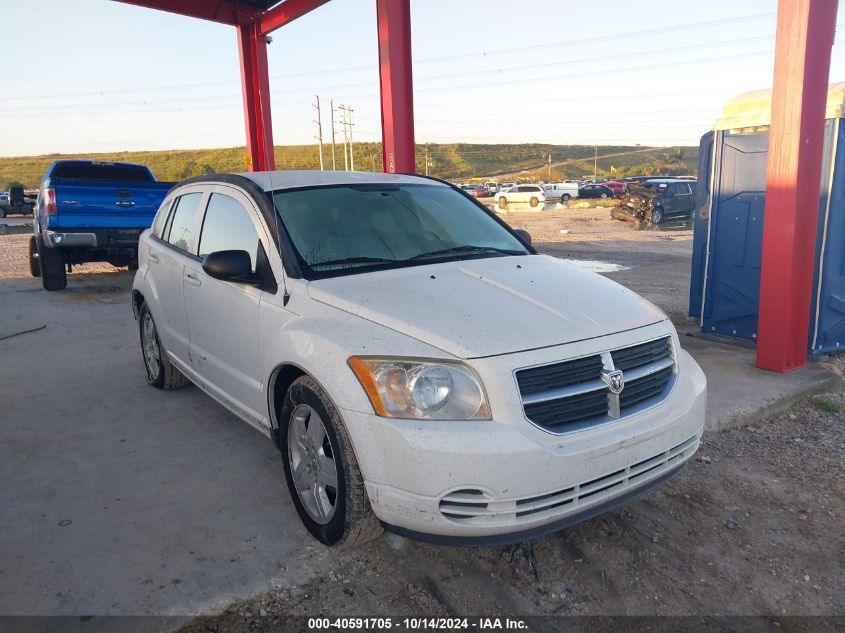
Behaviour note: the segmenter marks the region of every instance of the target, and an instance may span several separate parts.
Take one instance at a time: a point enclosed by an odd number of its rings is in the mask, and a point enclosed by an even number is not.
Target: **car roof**
[[[322,171],[310,170],[278,170],[275,171],[249,172],[238,174],[244,177],[250,179],[265,191],[269,191],[317,186],[353,184],[425,184],[439,186],[448,186],[435,180],[417,176],[402,174],[390,174],[375,172]]]

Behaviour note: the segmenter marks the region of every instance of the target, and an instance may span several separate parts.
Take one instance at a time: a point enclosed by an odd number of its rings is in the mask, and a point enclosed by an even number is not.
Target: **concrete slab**
[[[812,394],[841,388],[843,383],[841,377],[818,362],[810,362],[807,367],[787,374],[781,374],[758,369],[755,365],[755,348],[749,345],[721,340],[717,337],[699,334],[695,328],[679,328],[681,344],[699,363],[708,378],[708,392],[706,428],[712,431],[752,423],[787,409],[800,399]]]
[[[136,327],[129,304],[130,272],[72,275],[67,291],[47,294],[31,279],[0,280],[0,516],[0,614],[53,614],[190,615],[212,611],[277,584],[298,584],[309,579],[318,560],[331,555],[314,543],[300,525],[284,485],[279,456],[269,441],[194,388],[164,394],[145,385]],[[818,366],[786,376],[761,372],[753,367],[753,351],[692,336],[682,336],[683,345],[701,362],[710,381],[709,429],[752,421],[810,392],[833,387],[838,379]],[[2,340],[4,336],[43,325],[44,329]]]
[[[0,613],[5,615],[44,614],[145,614],[176,615],[204,613],[277,584],[297,583],[309,577],[308,555],[313,555],[314,543],[299,522],[283,480],[281,459],[269,439],[247,426],[195,388],[163,393],[145,384],[137,332],[129,302],[132,273],[71,275],[67,291],[47,294],[35,280],[0,280],[0,337],[45,324],[45,329],[0,341],[0,552]]]

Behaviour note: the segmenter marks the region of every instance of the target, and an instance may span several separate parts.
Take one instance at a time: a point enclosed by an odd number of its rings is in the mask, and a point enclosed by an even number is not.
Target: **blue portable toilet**
[[[725,105],[722,116],[700,142],[696,218],[694,224],[692,272],[690,288],[689,315],[699,320],[701,331],[755,341],[757,336],[762,241],[771,103],[771,91],[755,91],[738,96]],[[820,188],[815,268],[807,349],[815,354],[845,348],[845,82],[829,88],[825,117],[824,152]]]

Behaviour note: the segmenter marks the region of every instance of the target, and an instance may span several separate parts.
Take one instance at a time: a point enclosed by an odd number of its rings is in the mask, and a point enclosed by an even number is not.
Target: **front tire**
[[[32,236],[29,241],[28,248],[28,260],[30,273],[32,277],[37,278],[41,276],[40,264],[38,254],[38,245],[36,236]]]
[[[655,207],[652,211],[651,216],[651,220],[653,224],[660,224],[663,220],[663,210],[659,207]]]
[[[530,206],[533,207],[537,207],[539,203],[539,201],[537,197],[531,197],[529,201]]]
[[[43,288],[47,291],[59,291],[67,287],[67,272],[63,255],[60,249],[54,248],[47,248],[42,239],[38,236],[37,241],[37,246],[40,274]]]
[[[318,383],[307,375],[294,381],[287,393],[279,417],[279,437],[282,443],[282,456],[285,478],[298,515],[309,533],[322,543],[329,546],[351,546],[363,544],[376,538],[382,533],[382,527],[372,509],[348,433],[339,413]]]
[[[561,198],[563,202],[568,202],[571,198],[570,194],[563,194],[562,198]]]
[[[148,385],[164,390],[174,390],[182,388],[189,384],[188,379],[172,364],[160,342],[154,320],[145,301],[139,311],[139,318],[140,340]]]
[[[608,194],[606,193],[601,193],[600,197],[602,198],[600,199],[606,199],[608,198]]]
[[[498,198],[498,203],[501,208],[503,208],[507,206],[507,201],[506,197],[502,196]]]

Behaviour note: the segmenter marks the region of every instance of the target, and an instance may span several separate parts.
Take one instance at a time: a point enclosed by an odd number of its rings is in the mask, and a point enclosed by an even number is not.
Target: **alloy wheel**
[[[141,329],[142,343],[142,348],[146,369],[150,380],[154,380],[158,377],[161,370],[161,354],[156,333],[155,325],[149,312],[145,312],[143,316]]]
[[[334,516],[338,499],[338,476],[334,455],[325,425],[317,411],[308,405],[300,404],[294,410],[289,423],[287,443],[290,469],[292,478],[299,498],[308,515],[316,522],[322,525],[327,524]]]

